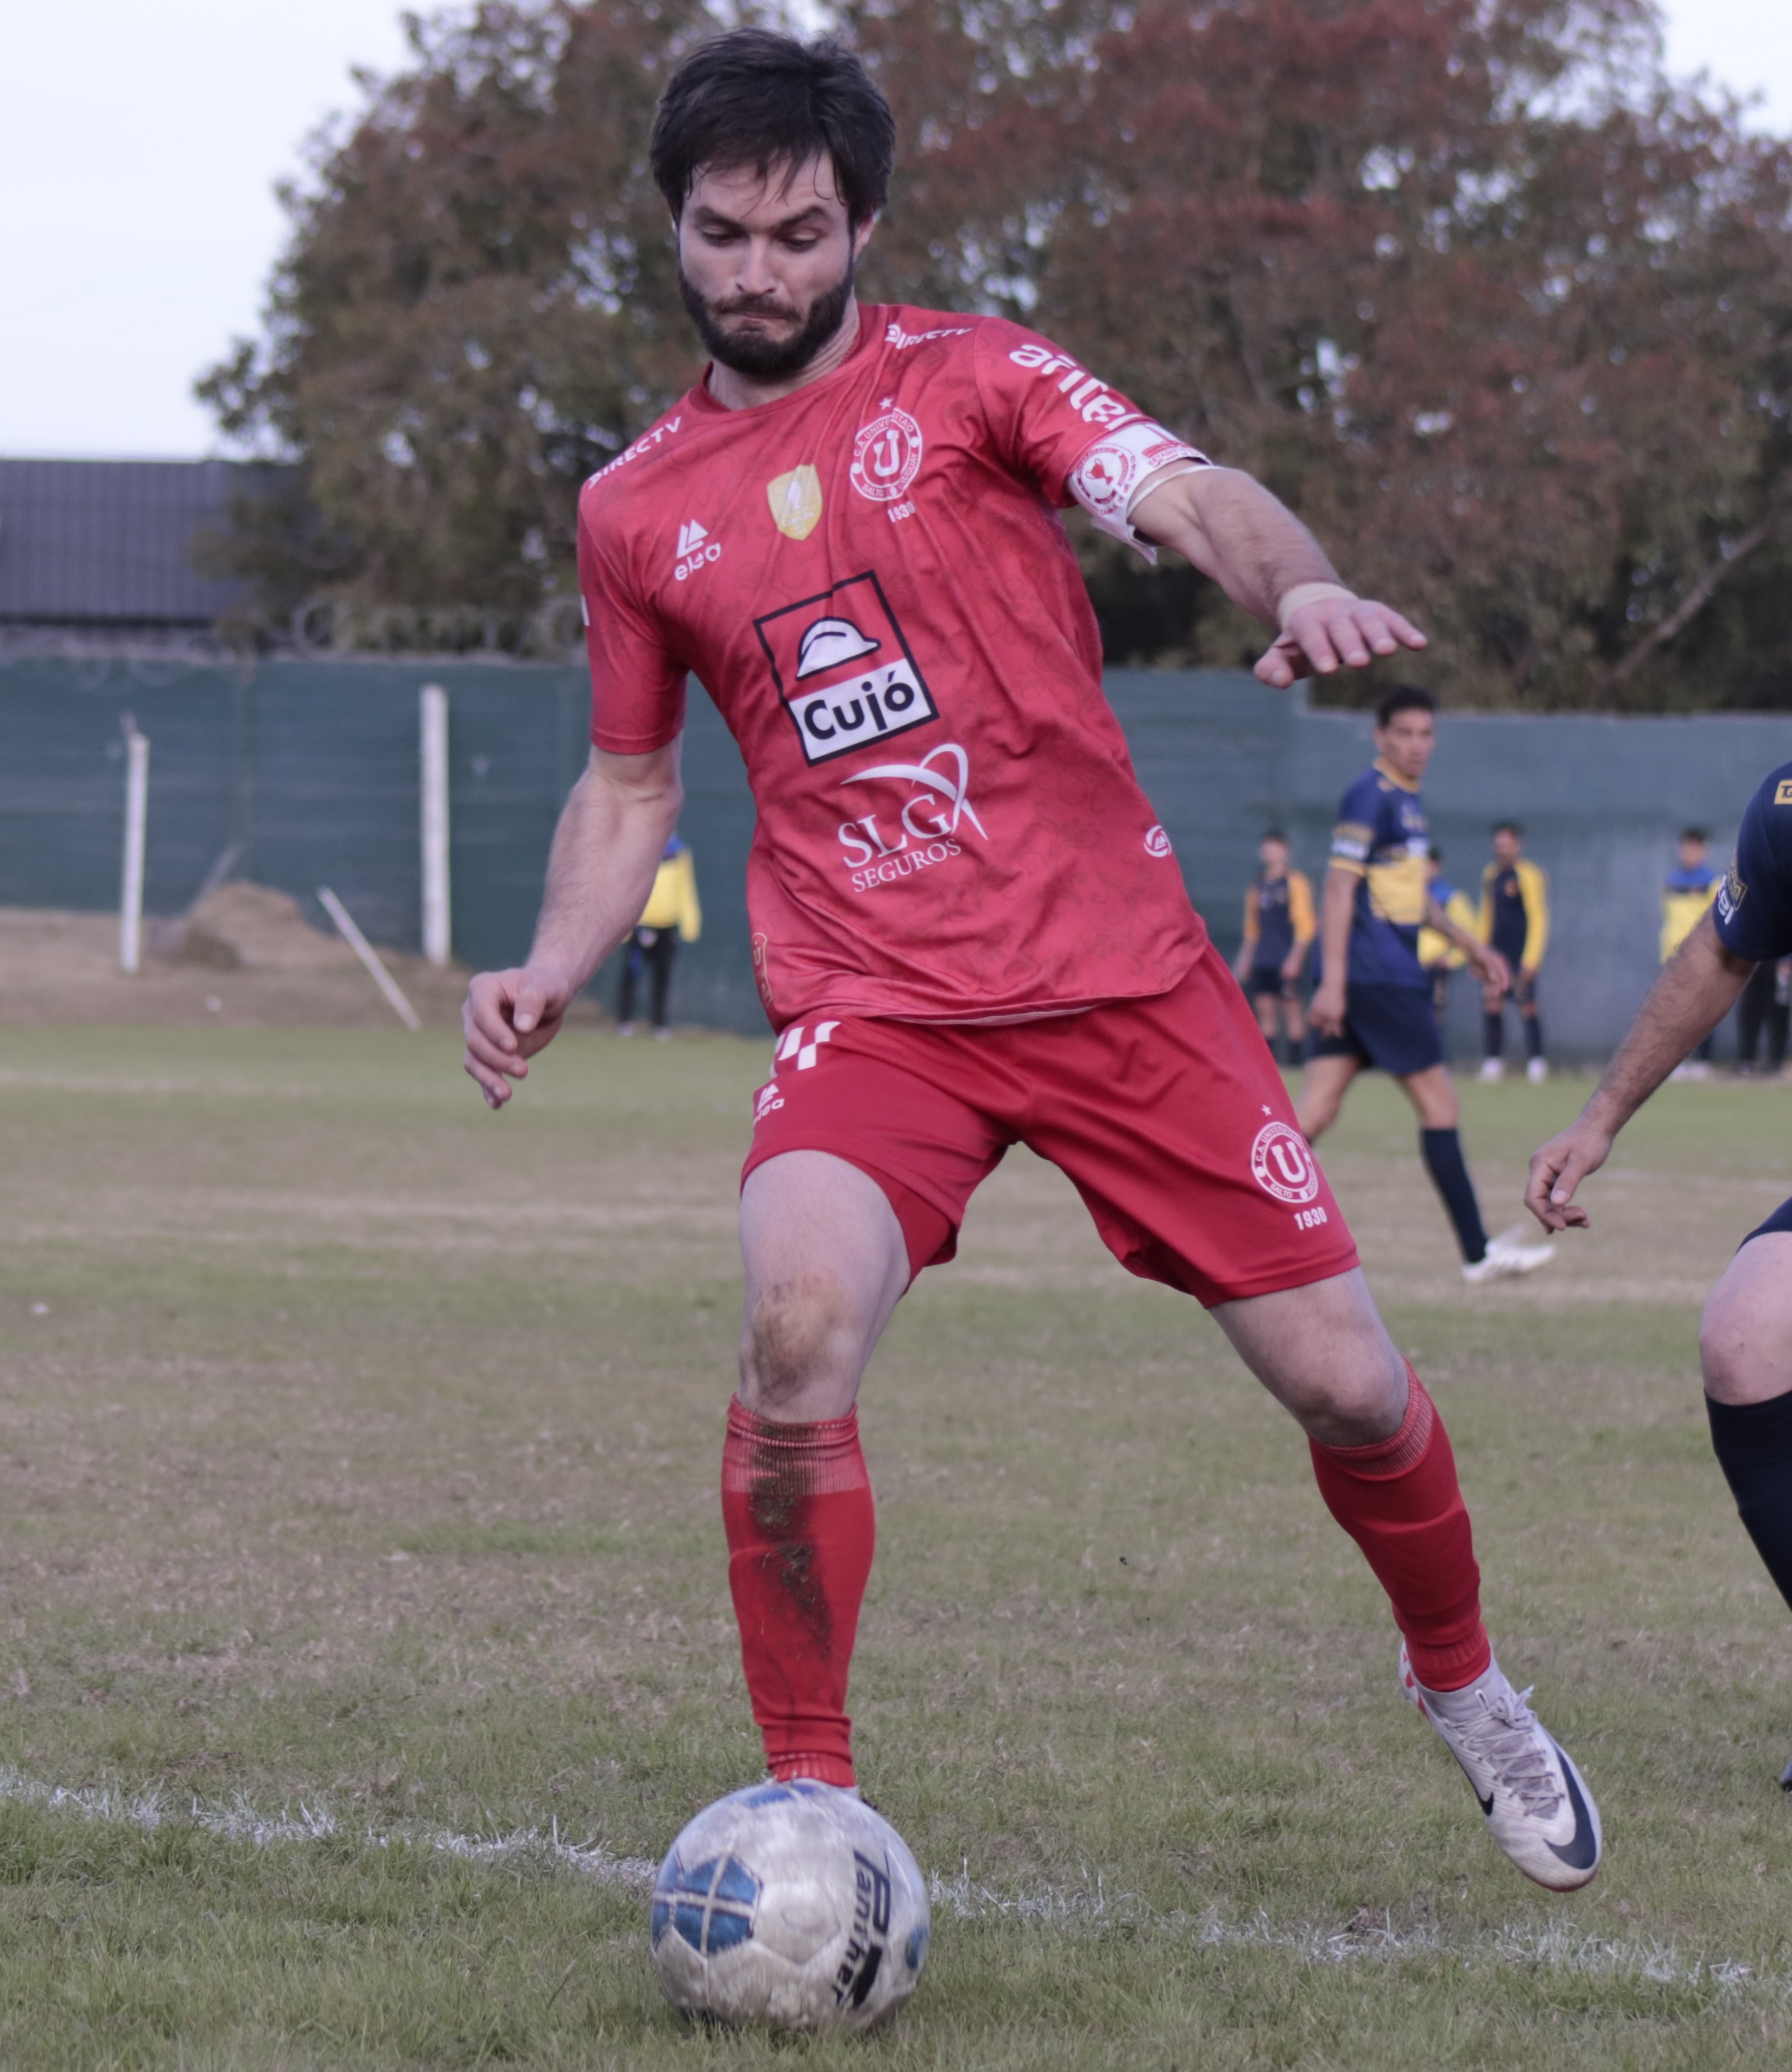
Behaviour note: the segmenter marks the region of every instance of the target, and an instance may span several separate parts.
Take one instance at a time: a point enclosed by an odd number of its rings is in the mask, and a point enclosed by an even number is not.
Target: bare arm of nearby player
[[[1708,911],[1661,973],[1591,1099],[1576,1120],[1533,1154],[1525,1198],[1527,1207],[1551,1231],[1589,1225],[1589,1215],[1572,1199],[1580,1182],[1603,1166],[1618,1132],[1673,1071],[1732,1009],[1754,965],[1724,947]]]
[[[1436,899],[1427,894],[1425,924],[1447,939],[1462,952],[1492,999],[1502,997],[1511,985],[1511,967],[1504,956],[1483,941],[1479,934],[1462,927]]]
[[[1129,514],[1137,532],[1173,549],[1220,584],[1234,602],[1259,619],[1279,625],[1279,635],[1255,665],[1258,676],[1272,687],[1285,688],[1308,673],[1331,674],[1342,666],[1366,667],[1373,658],[1427,646],[1427,638],[1394,610],[1349,593],[1311,533],[1274,495],[1246,474],[1221,467],[1202,466],[1147,489]]]
[[[1327,868],[1321,890],[1319,935],[1321,964],[1320,980],[1308,1005],[1308,1024],[1328,1038],[1341,1034],[1345,1014],[1349,944],[1358,873],[1333,863]]]
[[[649,754],[624,756],[593,750],[588,768],[570,796],[556,829],[534,940],[525,966],[475,976],[462,1013],[467,1046],[463,1064],[493,1109],[512,1097],[511,1081],[527,1077],[527,1060],[553,1039],[574,997],[634,926],[646,903],[667,841],[676,827],[682,799],[677,742]]]

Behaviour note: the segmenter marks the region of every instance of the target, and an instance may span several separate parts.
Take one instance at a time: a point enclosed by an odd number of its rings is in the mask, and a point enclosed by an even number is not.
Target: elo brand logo
[[[885,398],[880,415],[860,428],[855,442],[850,479],[856,492],[875,503],[892,503],[904,496],[918,472],[925,450],[921,429],[912,417]]]
[[[1166,832],[1160,824],[1154,824],[1147,832],[1143,841],[1147,853],[1155,858],[1163,858],[1172,855],[1172,844]]]
[[[719,560],[723,549],[720,543],[711,538],[706,528],[694,520],[680,526],[676,549],[678,557],[674,572],[677,581],[683,582],[707,565]]]
[[[1264,1125],[1254,1141],[1250,1157],[1252,1176],[1266,1191],[1281,1202],[1296,1204],[1311,1202],[1319,1192],[1320,1174],[1310,1149],[1297,1131],[1286,1121],[1275,1120]]]

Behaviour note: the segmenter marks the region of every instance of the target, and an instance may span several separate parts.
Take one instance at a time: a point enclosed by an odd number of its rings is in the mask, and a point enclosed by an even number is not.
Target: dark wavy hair
[[[1411,710],[1436,713],[1439,704],[1434,693],[1422,687],[1411,684],[1397,684],[1390,687],[1380,700],[1376,709],[1376,725],[1385,730],[1398,713]]]
[[[895,123],[888,103],[856,56],[831,37],[808,42],[759,28],[741,28],[698,45],[674,70],[659,101],[649,146],[653,175],[676,220],[700,171],[708,167],[753,167],[763,178],[777,167],[797,167],[824,154],[830,161],[853,228],[880,211],[887,198],[895,152]]]

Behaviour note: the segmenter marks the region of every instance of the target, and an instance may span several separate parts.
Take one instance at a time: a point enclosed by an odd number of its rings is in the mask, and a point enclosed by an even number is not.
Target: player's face
[[[1703,841],[1683,839],[1679,845],[1679,859],[1683,868],[1691,869],[1698,867],[1704,862],[1707,853],[1707,845]]]
[[[1394,713],[1386,726],[1375,729],[1374,738],[1378,755],[1402,776],[1414,783],[1423,777],[1436,743],[1433,715],[1419,709]]]
[[[1495,832],[1492,839],[1493,851],[1497,860],[1502,865],[1509,865],[1516,861],[1522,850],[1521,839],[1511,831],[1502,829]]]
[[[1266,841],[1260,845],[1259,853],[1260,861],[1266,874],[1273,879],[1285,875],[1287,864],[1288,852],[1285,845],[1277,841]]]
[[[749,379],[777,381],[799,372],[838,334],[852,299],[854,264],[871,233],[868,221],[853,232],[828,158],[820,157],[800,167],[705,169],[697,177],[678,224],[680,285],[686,306],[712,357]]]

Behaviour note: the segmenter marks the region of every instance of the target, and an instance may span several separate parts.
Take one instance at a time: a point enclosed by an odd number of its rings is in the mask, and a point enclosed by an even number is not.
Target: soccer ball
[[[848,1792],[814,1781],[759,1785],[735,1792],[700,1812],[681,1833],[660,1868],[650,1906],[650,1934],[655,1969],[668,1998],[681,2012],[729,2024],[797,2030],[866,2030],[891,2017],[915,1990],[931,1936],[928,1897],[915,1859],[889,1823]]]

